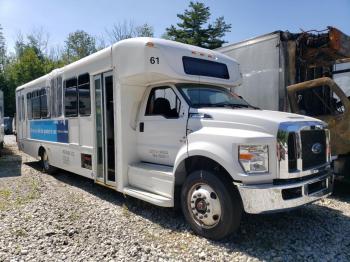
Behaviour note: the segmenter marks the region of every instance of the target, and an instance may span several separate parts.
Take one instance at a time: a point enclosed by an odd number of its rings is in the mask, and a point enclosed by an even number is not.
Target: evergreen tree
[[[230,32],[231,24],[227,24],[222,16],[216,19],[213,24],[208,23],[211,14],[210,12],[210,8],[199,2],[190,2],[189,9],[185,9],[184,14],[178,14],[177,17],[182,21],[177,24],[177,28],[173,25],[166,29],[166,33],[163,38],[165,38],[180,42],[198,46],[211,49],[214,49],[222,46],[222,44],[226,42],[222,39],[226,32]]]

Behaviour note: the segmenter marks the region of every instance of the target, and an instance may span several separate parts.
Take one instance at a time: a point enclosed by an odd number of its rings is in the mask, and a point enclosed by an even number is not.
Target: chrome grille
[[[301,130],[302,156],[302,169],[305,170],[324,164],[327,162],[326,156],[327,152],[326,137],[325,130]],[[314,152],[317,148],[318,152]]]
[[[277,137],[278,144],[279,174],[280,179],[298,178],[318,172],[319,168],[323,168],[328,165],[330,160],[329,143],[329,131],[322,122],[304,121],[302,122],[285,122],[280,125]],[[312,151],[315,144],[317,144],[317,149],[322,148],[322,152],[314,153]]]

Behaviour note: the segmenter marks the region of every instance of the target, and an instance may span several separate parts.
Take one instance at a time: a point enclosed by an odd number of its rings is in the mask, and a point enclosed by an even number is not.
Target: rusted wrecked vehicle
[[[297,113],[314,117],[322,120],[327,123],[331,133],[331,148],[332,156],[334,156],[334,169],[335,173],[346,176],[350,173],[350,103],[349,98],[339,86],[329,77],[323,77],[313,80],[307,81],[292,85],[287,88],[291,111]]]

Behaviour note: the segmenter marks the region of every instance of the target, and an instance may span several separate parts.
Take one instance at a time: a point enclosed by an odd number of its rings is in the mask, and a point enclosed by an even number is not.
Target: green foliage
[[[20,34],[15,44],[15,49],[16,53],[12,56],[6,58],[3,66],[3,70],[0,71],[0,87],[4,92],[4,99],[5,115],[9,116],[13,116],[16,110],[15,105],[15,90],[18,86],[40,77],[56,68],[65,65],[61,60],[54,60],[49,58],[45,51],[47,42],[42,40],[42,34],[32,34],[27,36],[26,42]]]
[[[81,30],[79,30],[72,33],[70,33],[66,41],[65,42],[65,50],[64,59],[69,63],[80,59],[93,53],[97,51],[96,46],[96,41],[94,37],[85,32]]]
[[[199,2],[190,2],[189,9],[185,9],[184,14],[178,14],[177,17],[182,21],[177,24],[177,28],[173,25],[166,29],[166,34],[162,36],[167,39],[211,49],[214,49],[222,46],[222,44],[226,42],[222,39],[226,32],[230,32],[231,26],[224,21],[224,17],[220,17],[215,20],[213,24],[208,23],[211,14],[210,12],[210,8]]]

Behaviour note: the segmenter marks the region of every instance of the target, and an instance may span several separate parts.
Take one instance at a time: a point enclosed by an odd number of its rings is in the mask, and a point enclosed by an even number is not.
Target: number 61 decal
[[[150,57],[150,63],[153,64],[159,64],[159,57]]]

